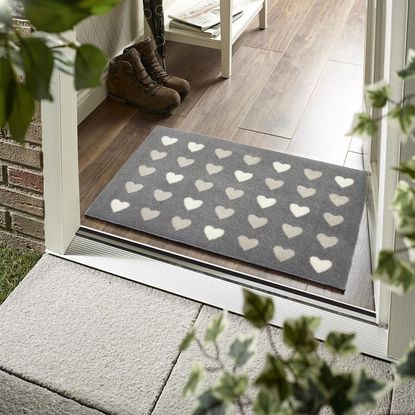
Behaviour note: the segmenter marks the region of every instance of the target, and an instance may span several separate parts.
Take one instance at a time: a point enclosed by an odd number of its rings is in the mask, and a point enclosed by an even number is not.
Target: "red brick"
[[[16,248],[25,250],[30,249],[43,254],[45,248],[43,242],[36,240],[32,239],[32,238],[10,233],[10,232],[0,230],[0,244],[4,244],[8,246],[12,246]]]
[[[44,239],[44,222],[29,216],[25,215],[15,212],[10,212],[11,219],[12,229],[17,232],[27,235],[42,239]]]
[[[12,189],[0,187],[0,205],[5,207],[9,207],[20,211],[38,216],[43,218],[43,199],[39,197],[31,195]]]
[[[0,158],[6,161],[25,165],[31,167],[38,168],[42,168],[42,157],[40,149],[34,149],[27,146],[23,146],[17,143],[11,141],[5,140],[0,140]]]
[[[40,120],[34,120],[30,125],[26,134],[25,139],[26,141],[31,143],[40,144],[42,140],[42,125]],[[40,118],[40,113],[39,116]]]
[[[39,173],[20,168],[9,166],[7,171],[8,183],[9,184],[36,191],[43,192],[43,176]]]

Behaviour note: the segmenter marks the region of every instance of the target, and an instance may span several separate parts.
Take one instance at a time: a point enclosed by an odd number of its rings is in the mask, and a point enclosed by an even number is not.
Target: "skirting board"
[[[220,277],[182,267],[176,265],[92,239],[76,235],[65,255],[58,255],[68,260],[174,294],[238,314],[242,314],[243,298],[240,283],[231,281]],[[324,340],[330,331],[356,332],[356,343],[360,351],[365,354],[386,360],[390,360],[387,355],[387,329],[378,326],[373,322],[357,318],[319,307],[287,297],[281,296],[269,289],[247,281],[244,285],[253,290],[272,297],[277,311],[276,315],[271,324],[280,327],[287,318],[297,318],[303,315],[316,316],[322,319],[321,325],[316,334],[317,339]]]

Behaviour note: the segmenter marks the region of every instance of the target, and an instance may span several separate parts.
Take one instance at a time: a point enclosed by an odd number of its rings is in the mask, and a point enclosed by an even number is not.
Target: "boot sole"
[[[111,93],[108,93],[108,97],[113,100],[121,103],[129,105],[139,110],[148,114],[167,114],[178,107],[178,105],[173,105],[169,107],[162,111],[151,111],[146,108],[140,106],[124,98],[118,96]]]

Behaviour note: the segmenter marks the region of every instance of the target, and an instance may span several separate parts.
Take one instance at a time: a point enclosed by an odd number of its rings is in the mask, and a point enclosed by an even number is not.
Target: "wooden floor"
[[[346,137],[353,113],[359,110],[362,99],[365,0],[275,0],[270,2],[268,30],[259,31],[254,23],[241,37],[234,48],[232,79],[225,80],[220,77],[220,57],[218,51],[186,45],[169,43],[167,65],[169,71],[190,80],[192,93],[173,114],[168,116],[146,115],[130,107],[107,100],[79,126],[79,147],[81,206],[83,213],[156,124],[214,136],[236,142],[260,147],[363,170],[362,143],[357,139]],[[346,290],[342,293],[258,267],[90,218],[82,216],[82,224],[131,239],[272,280],[284,284],[368,309],[374,310],[373,290],[370,274],[370,257],[366,214],[362,220],[356,251]]]

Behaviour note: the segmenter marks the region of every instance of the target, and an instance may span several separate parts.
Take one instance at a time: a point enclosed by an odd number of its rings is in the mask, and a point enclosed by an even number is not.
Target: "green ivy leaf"
[[[198,405],[192,415],[227,415],[229,408],[229,403],[216,398],[213,394],[211,390],[208,390],[201,395],[198,399]]]
[[[408,176],[413,180],[415,180],[415,155],[408,160],[400,163],[399,167],[397,170],[404,174]]]
[[[283,325],[283,338],[285,343],[299,353],[309,353],[314,351],[317,347],[317,342],[314,337],[314,332],[318,327],[320,323],[320,318],[303,316],[298,319],[293,320],[293,319],[286,320]]]
[[[305,353],[295,353],[292,357],[288,363],[290,368],[294,375],[300,378],[314,377],[318,376],[318,372],[320,364],[320,359],[316,352],[304,354]]]
[[[415,51],[411,49],[408,52],[408,54],[406,66],[404,69],[398,71],[397,73],[400,78],[406,80],[411,79],[415,77]]]
[[[229,354],[232,358],[234,360],[234,364],[236,368],[244,367],[255,353],[254,348],[254,343],[255,337],[250,337],[245,339],[237,338],[231,343]]]
[[[341,356],[345,356],[357,353],[356,347],[354,343],[355,335],[354,333],[350,334],[343,333],[337,332],[330,332],[327,337],[325,344],[328,349],[333,353]]]
[[[196,335],[196,331],[195,328],[192,328],[186,335],[182,341],[179,347],[179,351],[186,351],[190,346],[195,339]]]
[[[92,88],[101,85],[101,77],[107,63],[107,59],[101,50],[92,45],[85,44],[77,48],[75,63],[75,88],[78,90],[85,88]]]
[[[205,339],[206,342],[213,342],[211,343],[217,342],[217,341],[226,328],[226,314],[225,312],[221,312],[214,318],[206,330]]]
[[[194,395],[202,382],[204,378],[205,374],[203,367],[197,364],[194,364],[192,368],[187,382],[183,390],[183,396],[186,397],[190,395]]]
[[[376,279],[383,281],[396,291],[406,293],[415,283],[415,272],[410,263],[401,260],[396,257],[393,251],[387,250],[380,251],[377,268],[373,276]]]
[[[355,114],[350,131],[347,135],[351,136],[370,137],[374,136],[378,129],[377,123],[375,122],[369,114],[365,113],[359,113]]]
[[[218,399],[222,401],[231,403],[236,401],[240,398],[246,393],[248,386],[248,377],[243,374],[234,374],[227,372],[223,372],[217,384],[212,391],[212,394]]]
[[[247,320],[256,328],[261,329],[265,327],[269,324],[273,317],[274,313],[274,307],[272,299],[268,297],[258,295],[250,291],[243,289],[244,301],[243,312]]]
[[[415,105],[407,105],[403,106],[398,106],[391,111],[389,115],[391,118],[397,120],[401,129],[404,134],[409,134],[414,126],[415,120]]]
[[[413,380],[415,377],[415,341],[411,341],[408,352],[394,367],[394,371],[401,379],[406,380]]]
[[[384,81],[382,81],[371,85],[366,88],[366,99],[371,107],[378,108],[383,108],[387,104],[390,94],[390,90],[389,85]]]
[[[284,401],[286,399],[290,396],[292,392],[290,383],[288,381],[286,372],[284,366],[283,362],[278,358],[272,355],[268,354],[266,360],[265,366],[259,376],[255,382],[256,385],[271,391],[276,391],[273,393],[277,393],[280,401]]]
[[[371,407],[375,406],[377,402],[381,395],[385,392],[386,388],[386,383],[374,379],[367,376],[366,372],[362,369],[355,374],[354,375],[355,390],[353,394],[353,404],[355,407],[358,406]]]
[[[0,128],[4,128],[6,124],[13,106],[14,91],[16,86],[15,75],[9,60],[6,58],[0,58],[0,75],[1,73],[0,82]]]
[[[9,129],[12,136],[15,140],[19,141],[23,141],[28,128],[33,116],[35,108],[35,102],[32,96],[27,90],[25,86],[17,83],[14,92],[14,98],[12,107],[8,122]]]
[[[43,39],[37,38],[27,38],[22,40],[21,45],[21,52],[23,60],[23,65],[25,73],[25,84],[28,90],[36,100],[40,100],[44,99],[53,100],[49,90],[50,83],[54,64],[53,57],[51,50],[48,48]]]
[[[288,408],[283,408],[279,399],[278,395],[268,390],[263,389],[259,391],[254,404],[254,411],[255,415],[291,415],[292,411]]]

